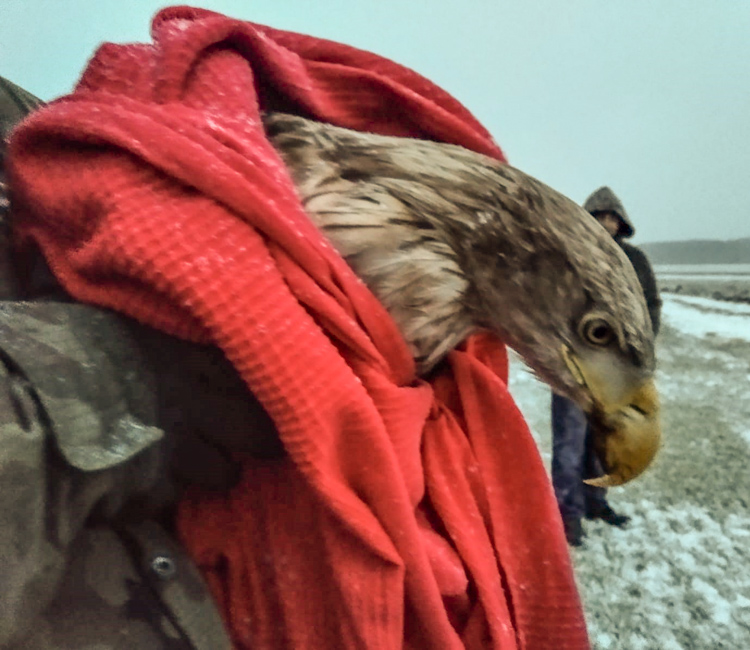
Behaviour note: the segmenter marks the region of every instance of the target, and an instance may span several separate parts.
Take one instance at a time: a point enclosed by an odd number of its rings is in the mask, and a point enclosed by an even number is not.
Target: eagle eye
[[[589,343],[596,346],[607,346],[615,337],[615,332],[611,325],[603,317],[596,315],[586,316],[581,322],[580,331],[583,339]]]

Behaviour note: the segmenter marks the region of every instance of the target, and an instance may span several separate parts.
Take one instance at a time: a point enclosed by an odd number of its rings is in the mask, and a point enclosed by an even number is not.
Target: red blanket
[[[488,336],[476,337],[449,357],[449,366],[432,384],[417,380],[405,343],[383,308],[306,218],[285,168],[265,137],[258,117],[261,110],[285,110],[350,128],[451,142],[502,159],[501,151],[465,108],[424,78],[387,60],[341,45],[183,7],[161,11],[152,23],[153,45],[103,45],[90,63],[74,93],[41,110],[20,128],[12,143],[11,166],[21,236],[38,243],[59,280],[78,299],[114,309],[174,335],[218,344],[273,418],[289,456],[281,461],[245,459],[242,483],[225,495],[191,494],[182,501],[178,522],[183,540],[211,585],[237,648],[473,648],[580,649],[589,644],[553,494],[530,433],[507,390],[505,347]]]

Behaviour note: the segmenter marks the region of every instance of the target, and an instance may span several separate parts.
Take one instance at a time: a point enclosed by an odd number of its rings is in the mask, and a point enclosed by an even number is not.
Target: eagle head
[[[609,234],[586,211],[566,197],[533,178],[506,165],[497,164],[497,212],[479,219],[478,224],[461,238],[462,262],[472,280],[476,298],[472,301],[476,322],[500,335],[553,390],[572,399],[588,413],[598,453],[608,474],[588,482],[598,486],[620,485],[641,473],[652,461],[660,445],[659,402],[654,382],[655,362],[654,336],[643,292],[630,261]]]

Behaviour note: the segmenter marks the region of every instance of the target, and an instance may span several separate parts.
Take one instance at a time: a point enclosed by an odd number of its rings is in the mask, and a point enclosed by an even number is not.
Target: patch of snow
[[[717,623],[727,625],[731,620],[731,613],[732,607],[729,601],[721,596],[717,590],[709,584],[699,578],[693,578],[690,588],[705,600],[706,607],[711,613],[713,620]]]
[[[574,554],[577,572],[587,610],[604,611],[605,619],[589,622],[594,648],[655,648],[657,638],[659,648],[684,648],[673,632],[689,629],[694,648],[712,648],[731,625],[735,640],[743,637],[742,627],[735,627],[747,613],[750,602],[750,575],[741,569],[746,565],[747,533],[750,529],[750,517],[737,514],[728,516],[723,524],[716,520],[708,509],[692,504],[661,507],[646,498],[635,504],[619,504],[617,509],[633,517],[630,526],[624,530],[614,530],[602,523],[589,524],[586,547]],[[613,635],[619,625],[621,634]]]
[[[739,273],[735,274],[731,273],[716,273],[694,274],[663,273],[658,276],[659,281],[664,282],[675,282],[680,281],[685,282],[698,281],[721,282],[735,282],[748,280],[746,274]]]
[[[738,303],[715,299],[695,296],[679,295],[669,295],[670,299],[674,299],[675,301],[709,310],[713,312],[724,314],[739,314],[750,315],[750,304]]]
[[[654,265],[654,271],[658,277],[669,274],[680,276],[691,275],[699,275],[723,273],[733,276],[750,276],[750,264],[742,263],[736,264],[658,264]]]
[[[686,334],[697,337],[717,336],[730,339],[739,339],[750,342],[750,306],[692,297],[687,302],[686,297],[665,296],[662,311],[663,320],[671,326]]]

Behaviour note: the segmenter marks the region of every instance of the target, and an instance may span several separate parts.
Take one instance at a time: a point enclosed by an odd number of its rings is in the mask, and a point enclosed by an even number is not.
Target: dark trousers
[[[552,466],[552,481],[558,504],[563,519],[580,519],[588,513],[593,513],[606,504],[606,489],[583,484],[583,479],[601,476],[603,473],[601,465],[594,451],[586,415],[576,404],[565,397],[552,393],[552,425],[553,443]]]

